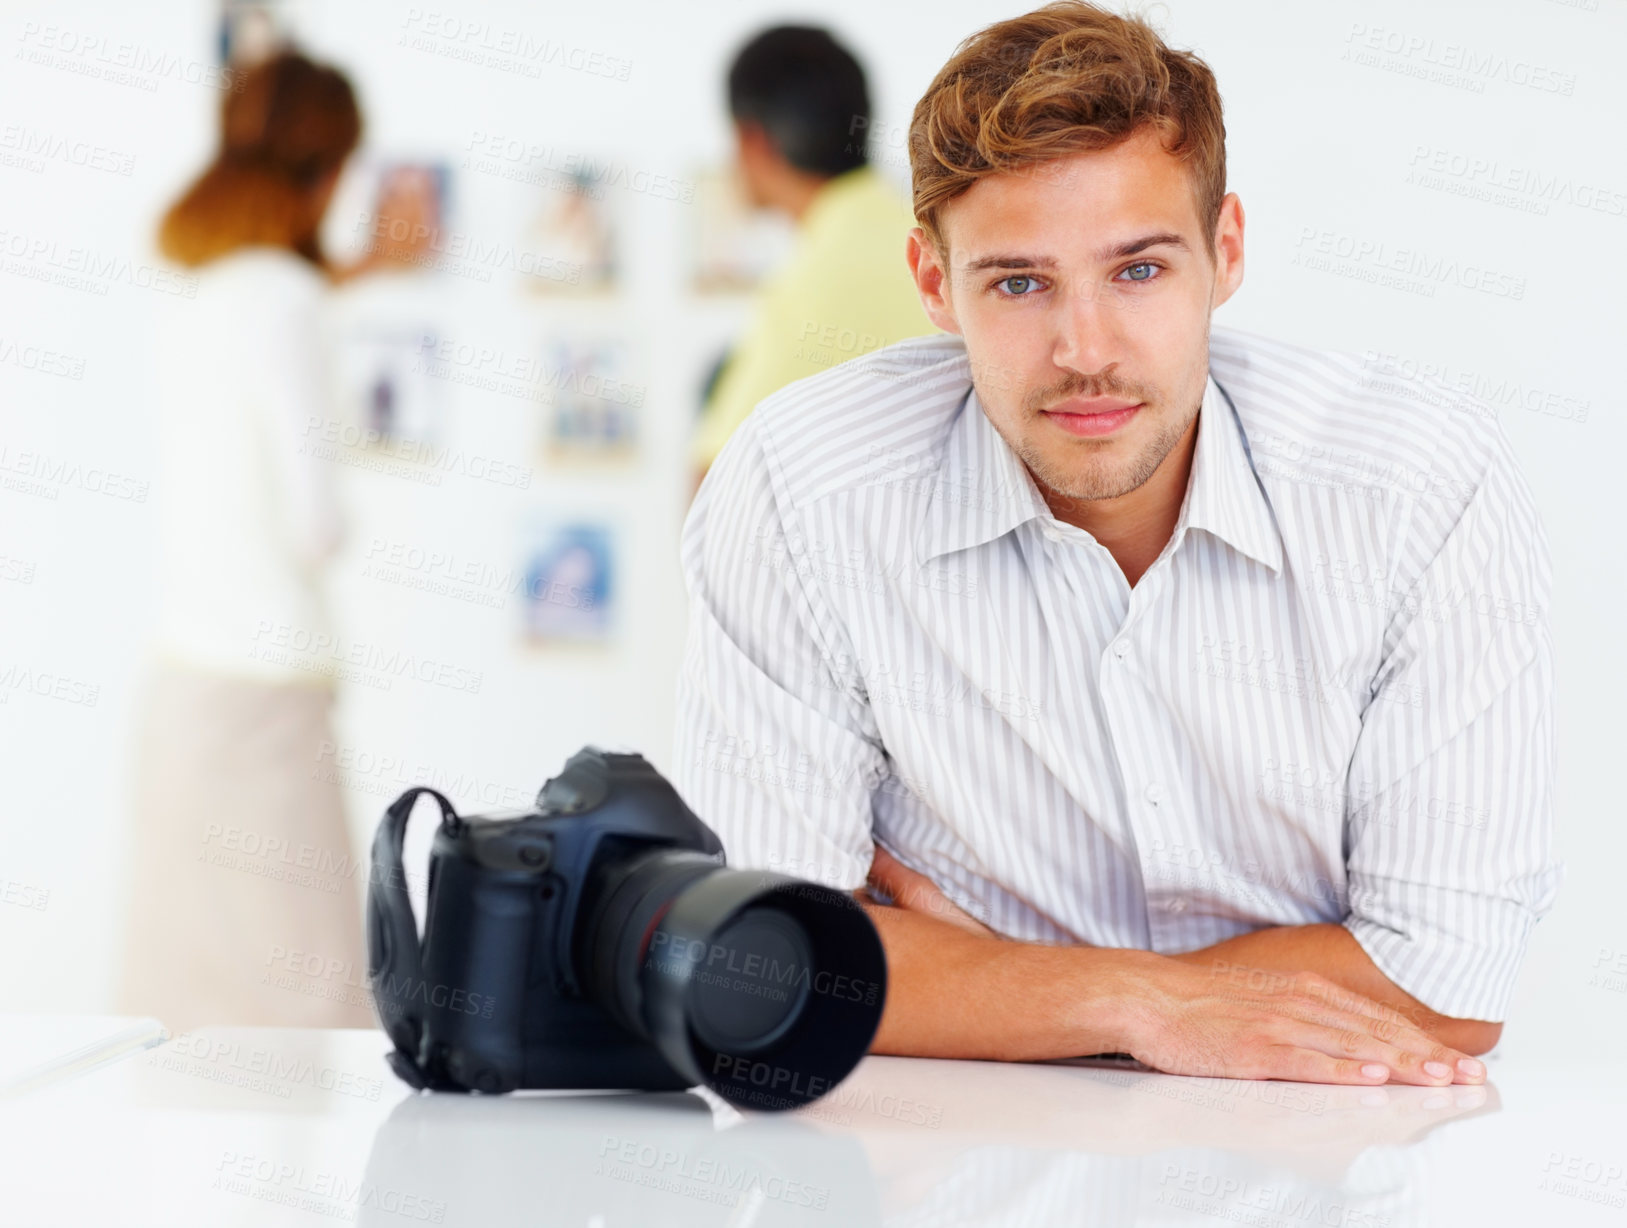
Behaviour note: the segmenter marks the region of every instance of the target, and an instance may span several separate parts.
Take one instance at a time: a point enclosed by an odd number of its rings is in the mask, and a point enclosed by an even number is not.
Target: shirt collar
[[[942,460],[917,538],[917,552],[923,561],[998,538],[1034,518],[1057,523],[1027,469],[990,422],[973,388],[969,391],[950,430]],[[1259,482],[1241,426],[1229,399],[1210,375],[1206,381],[1187,492],[1172,537],[1171,550],[1179,546],[1189,528],[1203,528],[1275,572],[1282,564],[1281,542],[1270,504]]]
[[[1211,376],[1207,380],[1187,494],[1172,539],[1177,547],[1188,528],[1204,529],[1276,573],[1282,566],[1281,543],[1271,506],[1256,473],[1246,438],[1231,401]]]

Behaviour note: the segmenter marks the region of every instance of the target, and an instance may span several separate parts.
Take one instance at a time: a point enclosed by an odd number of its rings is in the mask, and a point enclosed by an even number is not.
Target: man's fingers
[[[900,908],[927,913],[978,934],[992,935],[992,931],[956,905],[927,877],[907,868],[877,842],[874,851],[868,881],[886,892]]]
[[[880,843],[874,843],[872,861],[868,876],[868,881],[880,887],[890,895],[896,896],[903,891],[910,878],[918,877],[899,862]]]
[[[1378,1063],[1386,1067],[1394,1081],[1426,1086],[1442,1086],[1453,1082],[1457,1072],[1452,1061],[1425,1055],[1390,1044],[1375,1037],[1363,1027],[1360,1018],[1352,1016],[1343,1025],[1306,1024],[1304,1032],[1290,1033],[1290,1039],[1302,1047],[1315,1050],[1331,1057],[1363,1063]]]
[[[1387,1005],[1314,974],[1302,973],[1294,978],[1292,992],[1317,999],[1340,1011],[1360,1014],[1381,1022],[1386,1026],[1377,1033],[1384,1036],[1387,1030],[1395,1035],[1427,1037],[1428,1033],[1413,1019],[1397,1008]]]
[[[1335,1027],[1345,1027],[1345,1017],[1352,1015],[1364,1021],[1361,1026],[1379,1039],[1393,1045],[1406,1056],[1400,1059],[1406,1069],[1420,1070],[1428,1063],[1449,1068],[1455,1082],[1471,1084],[1484,1083],[1485,1067],[1483,1063],[1462,1052],[1442,1043],[1401,1010],[1378,1002],[1314,974],[1304,973],[1294,979],[1293,992],[1303,998],[1310,998],[1336,1011],[1340,1018],[1322,1020]],[[1415,1080],[1434,1084],[1440,1081],[1432,1075]]]
[[[1309,1009],[1300,1017],[1344,1038],[1359,1036],[1368,1041],[1360,1055],[1385,1061],[1402,1081],[1433,1085],[1454,1081],[1483,1082],[1485,1068],[1478,1062],[1467,1071],[1457,1064],[1468,1056],[1409,1025],[1393,1026],[1387,1021],[1361,1014],[1340,1012],[1317,1004],[1308,1004]]]
[[[1358,1028],[1384,1042],[1428,1056],[1435,1056],[1434,1051],[1442,1047],[1432,1037],[1403,1021],[1375,1016],[1357,1011],[1343,1010],[1316,999],[1297,999],[1292,1011],[1298,1018],[1336,1028]]]
[[[1390,1071],[1382,1064],[1354,1058],[1337,1057],[1314,1049],[1279,1044],[1270,1050],[1263,1073],[1254,1077],[1334,1084],[1377,1085],[1387,1081]]]

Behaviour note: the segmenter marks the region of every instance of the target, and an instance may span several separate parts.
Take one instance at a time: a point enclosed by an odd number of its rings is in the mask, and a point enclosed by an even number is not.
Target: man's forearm
[[[882,936],[888,959],[887,1007],[871,1051],[882,1054],[992,1060],[1040,1060],[1116,1051],[1122,1042],[1117,1014],[1123,982],[1146,952],[1016,943],[973,933],[927,914],[861,902]]]
[[[1403,1019],[1399,1013],[1314,973],[1302,972],[1265,987],[1235,984],[1229,966],[1220,970],[1139,950],[1013,942],[911,908],[877,905],[861,893],[857,898],[880,932],[889,965],[885,1012],[870,1050],[880,1054],[994,1060],[1041,1060],[1123,1051],[1158,1069],[1182,1074],[1368,1084],[1396,1080],[1433,1085],[1484,1080],[1484,1066]]]
[[[1373,962],[1355,938],[1342,924],[1326,923],[1301,926],[1264,928],[1213,945],[1173,957],[1199,967],[1237,965],[1290,975],[1304,971],[1314,972],[1341,986],[1400,1011],[1417,1026],[1461,1052],[1477,1055],[1490,1051],[1501,1035],[1502,1023],[1451,1018],[1436,1013],[1395,985]]]
[[[1274,930],[1175,958],[1138,950],[1009,942],[953,904],[930,880],[900,864],[877,845],[868,880],[895,903],[879,906],[865,888],[854,893],[880,932],[888,961],[888,1001],[871,1051],[887,1054],[998,1060],[1036,1060],[1122,1051],[1157,1069],[1179,1074],[1365,1084],[1394,1080],[1425,1085],[1484,1082],[1485,1066],[1447,1038],[1415,1023],[1400,1006],[1420,1007],[1381,975],[1351,938],[1317,926]],[[1425,1012],[1443,1034],[1501,1026],[1451,1020]],[[1463,1033],[1483,1053],[1497,1037]],[[1381,1001],[1351,986],[1358,983],[1390,996]]]

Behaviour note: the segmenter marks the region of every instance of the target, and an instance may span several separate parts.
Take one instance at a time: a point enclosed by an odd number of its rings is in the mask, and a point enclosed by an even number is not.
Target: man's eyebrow
[[[1160,232],[1143,236],[1098,250],[1095,254],[1098,261],[1104,263],[1134,255],[1156,246],[1168,246],[1190,252],[1190,246],[1181,235],[1173,232]],[[997,254],[970,261],[963,267],[963,272],[971,273],[991,269],[1033,268],[1038,269],[1055,269],[1056,261],[1050,257],[1040,257],[1017,254]]]
[[[1185,251],[1190,251],[1190,246],[1180,234],[1172,232],[1159,232],[1128,241],[1097,252],[1098,261],[1106,262],[1133,255],[1155,246],[1170,246]]]
[[[1000,254],[983,257],[969,262],[963,266],[963,271],[968,273],[992,269],[1026,268],[1051,269],[1056,267],[1056,261],[1048,257],[1034,257],[1019,255]]]

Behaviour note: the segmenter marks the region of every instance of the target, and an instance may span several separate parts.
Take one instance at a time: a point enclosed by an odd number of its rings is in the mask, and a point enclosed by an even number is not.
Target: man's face
[[[980,399],[992,423],[1044,488],[1072,499],[1113,499],[1141,487],[1176,446],[1197,415],[1207,376],[1210,314],[1237,287],[1242,277],[1242,212],[1234,195],[1223,203],[1215,260],[1208,256],[1189,175],[1181,163],[1162,149],[1154,132],[1144,130],[1110,150],[1081,153],[981,180],[939,213],[949,268],[919,230],[912,232],[909,257],[927,313],[939,327],[963,335]]]

